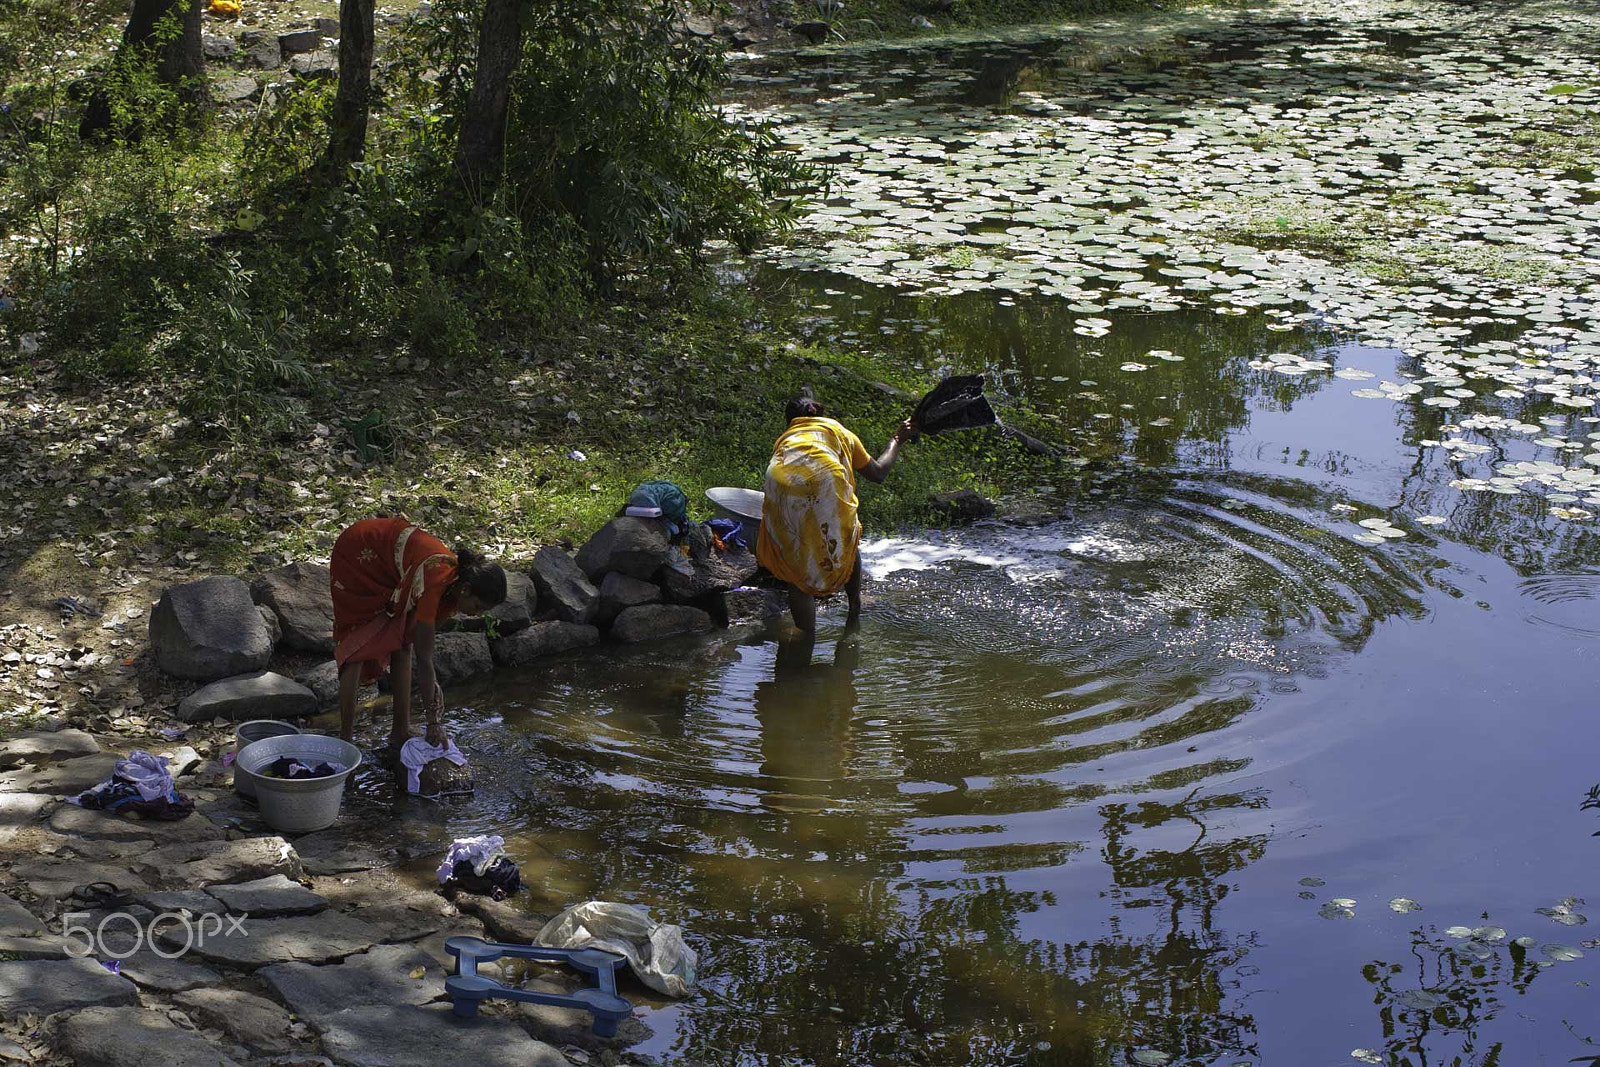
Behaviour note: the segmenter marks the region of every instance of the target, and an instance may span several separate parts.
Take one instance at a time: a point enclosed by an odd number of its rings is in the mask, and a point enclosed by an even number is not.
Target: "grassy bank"
[[[127,383],[73,376],[46,347],[29,359],[8,357],[0,384],[0,457],[19,490],[0,503],[0,522],[16,532],[1,574],[52,542],[88,543],[117,561],[192,553],[221,571],[325,552],[342,525],[369,514],[403,512],[434,530],[518,558],[544,543],[580,540],[614,513],[634,485],[654,477],[677,481],[703,506],[702,489],[715,485],[758,486],[786,401],[806,385],[875,449],[910,410],[908,395],[932,383],[875,357],[839,356],[793,344],[748,305],[708,296],[687,312],[647,312],[614,305],[561,335],[481,353],[475,360],[436,361],[402,352],[347,354],[318,365],[314,380],[281,398],[296,414],[257,431],[248,420],[226,430],[180,415],[181,381]],[[926,501],[930,492],[970,487],[998,496],[1036,485],[1060,463],[987,432],[919,442],[886,486],[864,489],[864,520],[874,530],[937,520]],[[380,416],[385,430],[369,436],[357,427]],[[1009,412],[1026,427],[1027,412]]]

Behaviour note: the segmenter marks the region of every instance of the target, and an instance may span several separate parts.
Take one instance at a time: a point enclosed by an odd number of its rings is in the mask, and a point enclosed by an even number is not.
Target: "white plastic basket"
[[[238,753],[235,762],[235,776],[243,775],[254,789],[263,820],[274,829],[286,832],[306,832],[326,828],[337,820],[347,777],[360,765],[362,754],[356,746],[337,738],[315,734],[296,734],[269,738],[250,743]],[[258,773],[265,767],[284,756],[311,763],[330,762],[344,767],[339,773],[321,778],[282,779]]]
[[[239,724],[236,730],[235,756],[250,743],[272,737],[299,734],[299,728],[290,723],[278,720],[251,720]],[[239,773],[235,770],[234,783],[236,792],[242,796],[255,798],[256,794],[250,777]]]

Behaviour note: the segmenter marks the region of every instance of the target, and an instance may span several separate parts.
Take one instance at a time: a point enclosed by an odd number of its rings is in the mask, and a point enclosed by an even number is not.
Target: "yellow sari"
[[[854,570],[860,534],[854,472],[870,463],[871,457],[857,436],[833,419],[813,417],[795,419],[778,439],[765,478],[765,497],[756,554],[759,562],[780,579],[813,596],[828,596],[844,587]]]

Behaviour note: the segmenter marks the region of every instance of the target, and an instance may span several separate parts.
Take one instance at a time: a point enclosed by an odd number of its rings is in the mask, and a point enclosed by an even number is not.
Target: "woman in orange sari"
[[[436,678],[433,651],[436,624],[456,614],[477,615],[502,602],[507,594],[504,569],[471,550],[459,546],[452,552],[441,541],[403,517],[360,520],[343,531],[335,543],[330,564],[330,581],[334,612],[335,657],[339,667],[341,738],[352,739],[356,696],[361,684],[374,682],[384,673],[385,661],[392,672],[394,722],[390,741],[397,746],[409,739],[413,646],[419,668],[429,744],[443,746],[449,742],[442,725],[443,694]]]

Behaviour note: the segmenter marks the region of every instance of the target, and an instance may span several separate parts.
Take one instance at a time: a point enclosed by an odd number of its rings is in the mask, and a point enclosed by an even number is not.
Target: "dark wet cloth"
[[[983,392],[984,380],[982,374],[947,377],[920,401],[910,421],[919,433],[929,435],[994,425],[999,421]]]
[[[724,546],[736,547],[749,550],[744,531],[744,524],[737,520],[718,518],[713,518],[704,524]]]
[[[325,762],[312,764],[286,756],[281,757],[258,772],[264,776],[285,779],[302,779],[327,777],[340,773],[343,769],[341,765]]]
[[[496,900],[504,899],[521,890],[520,870],[516,863],[504,856],[499,856],[480,874],[476,873],[472,859],[458,860],[449,878],[445,883],[445,887],[491,897]]]

